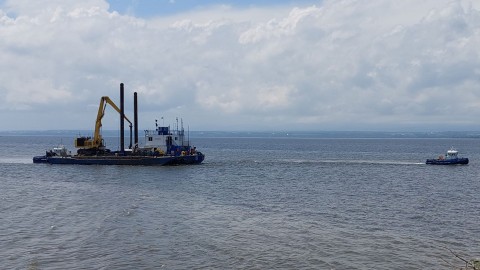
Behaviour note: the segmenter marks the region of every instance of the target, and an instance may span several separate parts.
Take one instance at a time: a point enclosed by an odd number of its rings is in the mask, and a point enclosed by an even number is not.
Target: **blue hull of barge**
[[[59,164],[82,165],[129,165],[152,166],[181,165],[199,164],[204,161],[204,156],[201,152],[194,155],[176,156],[157,156],[159,157],[152,156],[96,156],[62,157],[54,156],[50,157],[42,156],[33,157],[33,163]]]
[[[467,158],[457,158],[455,159],[443,159],[445,160],[437,159],[427,159],[426,164],[433,165],[465,165],[469,163],[469,159]]]

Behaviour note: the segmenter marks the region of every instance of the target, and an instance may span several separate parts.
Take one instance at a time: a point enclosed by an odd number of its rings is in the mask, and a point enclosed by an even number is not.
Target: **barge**
[[[188,136],[186,136],[182,121],[181,127],[179,127],[177,117],[177,124],[175,129],[171,129],[170,126],[158,126],[157,120],[155,123],[156,128],[153,130],[145,130],[144,142],[143,146],[139,146],[138,139],[138,119],[137,92],[134,93],[134,143],[132,146],[132,122],[124,115],[124,86],[122,82],[120,85],[120,108],[118,108],[112,100],[105,96],[101,97],[100,104],[98,111],[94,133],[93,137],[77,137],[75,140],[75,147],[78,148],[77,153],[73,154],[63,146],[56,147],[48,151],[42,156],[37,156],[33,157],[33,163],[60,164],[97,165],[143,165],[147,166],[158,165],[182,165],[201,164],[206,156],[191,145]],[[112,151],[106,147],[104,141],[100,132],[103,118],[107,104],[114,108],[120,115],[120,151]],[[124,125],[124,120],[130,123],[130,142],[129,147],[125,150]]]

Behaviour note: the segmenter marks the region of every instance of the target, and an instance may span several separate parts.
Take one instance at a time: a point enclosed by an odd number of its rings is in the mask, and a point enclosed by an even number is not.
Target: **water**
[[[2,214],[0,225],[0,269],[452,269],[451,264],[464,268],[464,263],[454,257],[449,249],[467,259],[480,257],[480,139],[358,139],[270,138],[191,138],[197,148],[207,155],[204,164],[196,166],[159,167],[83,166],[32,164],[30,158],[61,142],[69,146],[72,139],[53,136],[2,136],[0,140],[0,210]],[[426,166],[424,161],[448,150],[453,145],[472,162],[466,166]]]

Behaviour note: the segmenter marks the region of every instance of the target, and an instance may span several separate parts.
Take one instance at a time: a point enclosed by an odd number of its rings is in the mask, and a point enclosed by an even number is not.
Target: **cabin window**
[[[178,137],[175,137],[175,140],[178,140]]]
[[[152,137],[148,137],[148,141],[152,141],[154,139]]]

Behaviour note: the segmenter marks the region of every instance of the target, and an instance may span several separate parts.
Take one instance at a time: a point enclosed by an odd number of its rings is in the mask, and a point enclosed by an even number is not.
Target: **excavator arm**
[[[105,110],[108,103],[112,108],[114,108],[120,115],[121,111],[115,103],[107,96],[102,96],[104,97],[101,97],[100,103],[97,115],[93,140],[94,145],[98,145],[98,146],[102,145],[102,138],[101,134],[102,120],[105,113]],[[124,118],[129,124],[130,128],[132,128],[132,123],[124,114]]]
[[[107,104],[114,108],[119,114],[121,111],[115,103],[107,96],[102,96],[100,100],[95,126],[95,129],[93,138],[83,137],[76,138],[75,143],[75,147],[79,148],[88,149],[101,149],[104,147],[103,143],[103,139],[101,134],[102,120],[105,114],[105,111]],[[131,130],[132,128],[132,123],[124,114],[124,119],[128,122]]]

